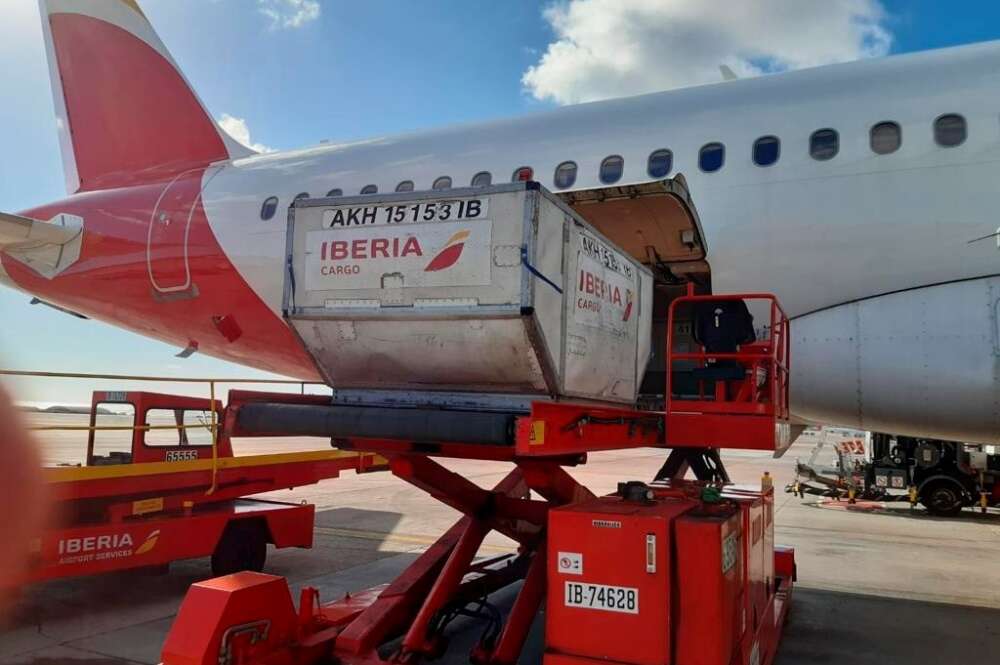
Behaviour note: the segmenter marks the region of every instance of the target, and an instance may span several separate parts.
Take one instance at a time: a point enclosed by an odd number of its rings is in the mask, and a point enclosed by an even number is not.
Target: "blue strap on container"
[[[563,291],[559,286],[544,275],[528,262],[527,248],[522,245],[520,256],[521,254],[521,261],[530,273],[550,286],[562,295]]]

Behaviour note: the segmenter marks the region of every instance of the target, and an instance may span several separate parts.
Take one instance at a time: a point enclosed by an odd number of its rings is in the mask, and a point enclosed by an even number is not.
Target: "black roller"
[[[507,446],[513,445],[515,416],[511,414],[423,409],[409,409],[378,407],[268,403],[247,403],[240,407],[237,418],[239,430],[249,436],[256,432],[280,432],[289,435],[347,438],[353,437],[403,440],[411,442],[442,443],[460,443]]]

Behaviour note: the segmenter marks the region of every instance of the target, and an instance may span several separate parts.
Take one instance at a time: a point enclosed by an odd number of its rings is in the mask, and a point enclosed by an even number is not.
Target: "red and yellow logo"
[[[471,232],[467,230],[463,230],[455,233],[450,237],[443,247],[431,260],[424,269],[425,272],[432,272],[446,269],[454,265],[459,259],[464,249],[465,243]]]
[[[135,551],[136,555],[144,554],[152,550],[156,546],[158,538],[160,534],[160,530],[157,529],[150,533]]]
[[[626,289],[626,303],[622,320],[627,323],[631,315],[633,308],[633,294],[630,289]]]

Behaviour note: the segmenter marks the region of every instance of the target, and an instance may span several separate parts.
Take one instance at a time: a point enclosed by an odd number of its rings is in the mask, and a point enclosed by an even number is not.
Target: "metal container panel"
[[[526,214],[537,221],[537,231],[533,235],[534,248],[528,248],[534,257],[533,267],[550,282],[535,277],[527,282],[531,287],[530,297],[542,344],[558,385],[564,385],[565,367],[565,311],[564,302],[567,277],[565,232],[567,225],[572,223],[572,218],[560,207],[552,204],[537,191],[525,201],[530,208]]]
[[[637,262],[618,250],[594,231],[576,223],[570,223],[566,249],[571,279],[565,300],[566,318],[565,389],[569,396],[596,396],[602,399],[627,402],[634,400],[648,359],[649,340],[651,335],[652,281]]]
[[[541,365],[524,321],[521,317],[501,319],[477,319],[473,318],[428,320],[415,319],[299,320],[294,322],[295,328],[327,378],[338,388],[412,389],[461,390],[488,392],[520,392],[545,393],[547,388]]]
[[[616,249],[560,201],[533,184],[518,183],[485,188],[297,201],[290,212],[284,311],[287,319],[315,360],[322,375],[336,388],[516,393],[631,403],[648,356],[652,282],[649,271]],[[596,284],[609,284],[604,303],[592,297],[589,310],[575,311],[580,284],[593,291]],[[580,269],[592,276],[581,280]]]
[[[460,310],[491,305],[521,305],[522,276],[520,251],[524,242],[526,189],[505,187],[502,196],[471,189],[298,201],[291,211],[289,238],[292,247],[293,301],[289,303],[297,314],[320,313],[328,317],[334,309],[337,316],[370,314],[378,308],[441,306]],[[474,214],[459,212],[474,209]]]

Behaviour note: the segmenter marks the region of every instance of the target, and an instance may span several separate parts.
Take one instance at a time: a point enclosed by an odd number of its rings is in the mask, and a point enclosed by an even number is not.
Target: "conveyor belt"
[[[515,415],[508,413],[457,411],[438,409],[396,408],[357,406],[293,404],[253,402],[240,406],[237,417],[239,430],[243,435],[252,436],[254,432],[270,432],[279,431],[288,436],[313,436],[342,438],[390,439],[414,442],[455,443],[500,446],[510,446],[514,444]]]

